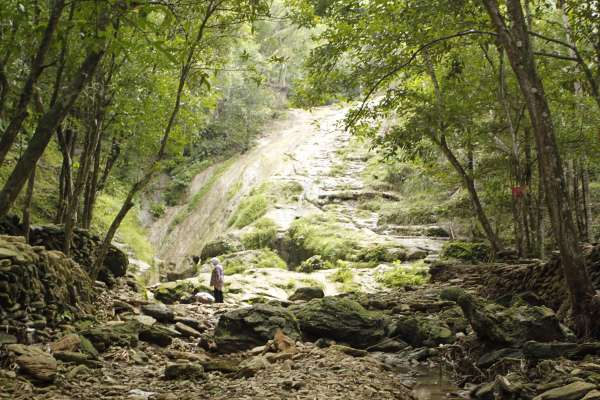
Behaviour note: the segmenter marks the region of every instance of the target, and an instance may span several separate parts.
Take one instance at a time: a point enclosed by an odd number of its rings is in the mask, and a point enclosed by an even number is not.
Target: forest
[[[600,1],[587,0],[0,0],[0,398],[273,399],[287,398],[494,399],[600,399],[600,125]]]

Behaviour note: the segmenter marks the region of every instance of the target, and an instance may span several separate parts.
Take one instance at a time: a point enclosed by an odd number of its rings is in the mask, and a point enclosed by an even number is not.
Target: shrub
[[[423,261],[420,261],[409,266],[405,266],[398,264],[396,266],[393,270],[388,271],[378,275],[376,279],[386,287],[395,288],[401,288],[407,286],[422,285],[427,282],[427,278],[426,269]]]
[[[164,215],[166,210],[166,207],[164,203],[155,203],[151,205],[150,210],[149,210],[153,217],[158,219]]]
[[[452,259],[456,259],[469,262],[480,262],[490,260],[491,248],[487,243],[477,242],[451,241],[444,245],[441,254],[441,258]]]

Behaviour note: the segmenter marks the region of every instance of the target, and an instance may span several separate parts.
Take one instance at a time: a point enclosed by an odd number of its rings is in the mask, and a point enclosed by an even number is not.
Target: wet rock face
[[[294,339],[299,339],[301,335],[297,321],[291,313],[284,308],[278,306],[263,304],[259,304],[248,308],[244,308],[229,312],[221,315],[215,330],[215,341],[219,351],[225,353],[246,350],[257,346],[264,345],[268,340],[272,339],[275,333],[278,329],[282,330],[284,334]]]
[[[481,299],[468,294],[463,294],[456,300],[480,340],[495,345],[513,345],[518,346],[529,340],[548,342],[564,340],[567,336],[567,330],[559,322],[554,312],[546,307],[517,304],[510,307],[505,307],[491,303],[487,303]]]
[[[363,348],[377,343],[385,337],[385,321],[380,314],[366,310],[358,303],[349,299],[336,297],[327,297],[313,300],[300,306],[294,306],[290,308],[298,320],[302,333],[309,338],[327,338],[342,342],[358,348]]]
[[[27,328],[41,329],[48,325],[54,325],[64,312],[75,314],[85,311],[90,311],[90,305],[94,298],[93,283],[79,265],[59,252],[49,251],[42,247],[25,244],[24,238],[12,236],[0,236],[0,311],[1,319],[0,326],[10,326],[11,334],[21,334]]]

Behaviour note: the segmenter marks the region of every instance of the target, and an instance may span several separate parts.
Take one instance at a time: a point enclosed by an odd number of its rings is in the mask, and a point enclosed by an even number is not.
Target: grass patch
[[[346,293],[351,292],[355,292],[359,291],[359,287],[354,280],[354,275],[352,271],[346,263],[338,263],[342,265],[328,278],[333,282],[337,283],[341,291]]]
[[[456,259],[468,262],[483,262],[488,261],[491,257],[491,248],[487,243],[477,242],[451,241],[446,243],[445,243],[440,254],[442,258],[451,259]]]
[[[139,211],[135,206],[127,215],[121,224],[116,235],[117,240],[126,244],[132,251],[136,258],[152,264],[154,255],[153,249],[147,238],[146,232],[140,224],[137,215]],[[106,193],[101,193],[97,200],[94,212],[93,231],[98,234],[103,235],[108,229],[114,218],[120,209],[123,201],[122,197],[117,195],[112,196]]]
[[[287,269],[286,263],[273,251],[265,249],[247,252],[243,252],[235,254],[228,258],[223,259],[223,263],[225,274],[229,275],[246,273],[249,269],[258,268],[258,269],[267,268]]]
[[[241,189],[243,184],[242,183],[241,179],[240,179],[232,186],[231,186],[227,193],[227,200],[230,200],[238,194]]]
[[[405,266],[398,264],[396,266],[393,270],[388,271],[381,274],[376,277],[377,281],[389,288],[402,288],[408,286],[416,286],[425,284],[427,281],[426,267],[422,260],[409,266]]]
[[[299,280],[300,285],[303,287],[317,287],[324,290],[325,289],[325,285],[321,282],[315,279],[309,278],[303,278]]]
[[[253,230],[242,235],[241,239],[242,243],[246,249],[258,249],[271,247],[275,240],[277,233],[277,227],[273,221],[264,217],[254,223]]]

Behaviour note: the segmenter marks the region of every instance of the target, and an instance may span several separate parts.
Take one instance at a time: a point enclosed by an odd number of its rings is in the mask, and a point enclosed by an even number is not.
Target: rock
[[[141,310],[144,314],[148,315],[154,318],[158,321],[164,323],[170,323],[174,322],[175,317],[173,311],[169,307],[164,304],[160,303],[152,303],[143,305],[142,304]]]
[[[136,312],[135,311],[134,307],[128,303],[119,300],[115,300],[113,303],[113,308],[115,312],[115,313],[119,314],[127,312],[132,313]]]
[[[600,400],[600,391],[595,389],[586,394],[581,400]]]
[[[148,327],[153,326],[157,321],[154,317],[147,315],[137,315],[132,318],[137,321],[142,325]]]
[[[428,256],[428,252],[423,250],[417,249],[410,249],[407,254],[406,256],[406,260],[409,261],[414,261],[423,259],[427,257]]]
[[[187,302],[194,301],[194,295],[199,292],[207,292],[211,290],[206,286],[193,279],[189,279],[185,280],[181,280],[162,283],[150,289],[153,293],[156,300],[160,301],[166,304],[172,304],[176,302]]]
[[[64,336],[60,339],[55,342],[50,344],[50,348],[53,353],[57,352],[66,351],[72,352],[78,350],[81,343],[81,339],[79,335],[75,334],[69,334]]]
[[[220,238],[216,240],[210,242],[205,245],[201,252],[201,258],[202,262],[221,255],[226,254],[242,251],[244,246],[236,239],[232,237],[228,237],[226,238]]]
[[[158,325],[153,326],[144,328],[140,331],[139,336],[139,340],[157,345],[163,347],[169,346],[172,342],[173,337],[178,336],[179,333],[168,328]]]
[[[381,342],[373,346],[369,347],[369,351],[377,352],[392,353],[396,353],[406,348],[410,345],[402,341],[390,339],[386,339]]]
[[[194,329],[199,332],[202,332],[206,330],[206,326],[201,322],[198,320],[192,318],[180,317],[175,317],[175,322],[178,323],[184,324]]]
[[[301,287],[296,290],[289,298],[290,301],[308,301],[313,299],[324,298],[324,293],[322,288],[316,287]]]
[[[13,344],[17,343],[17,339],[16,336],[9,334],[1,332],[0,333],[0,346],[8,344]]]
[[[489,382],[480,385],[476,387],[473,393],[474,398],[478,400],[495,400],[494,391],[494,382]]]
[[[321,299],[316,299],[292,309],[297,319],[303,334],[309,338],[328,338],[345,343],[358,348],[364,348],[379,342],[385,337],[383,315],[366,310],[358,303],[349,299],[337,297],[326,297]]]
[[[448,344],[455,342],[455,337],[451,330],[441,321],[435,319],[431,319],[415,316],[400,316],[387,325],[387,336],[397,338],[417,347],[425,345]]]
[[[58,351],[53,354],[56,359],[63,362],[79,364],[87,364],[90,360],[88,355],[84,353],[79,352],[65,351]]]
[[[486,261],[490,258],[491,250],[489,245],[485,243],[475,242],[449,241],[443,247],[441,253],[441,258],[452,259],[456,259],[469,262],[473,262]]]
[[[425,236],[430,237],[445,238],[449,238],[450,236],[449,232],[445,229],[443,227],[437,226],[430,226],[425,229],[424,234]]]
[[[138,336],[141,326],[138,321],[133,320],[125,322],[116,321],[82,331],[81,335],[88,339],[96,350],[103,352],[111,346],[134,347],[138,344]]]
[[[182,336],[187,337],[200,337],[201,333],[189,326],[178,321],[175,325],[175,330],[177,330]]]
[[[526,305],[517,305],[507,308],[499,305],[487,303],[480,299],[468,294],[463,294],[458,299],[458,303],[468,321],[480,340],[496,345],[520,345],[529,340],[548,342],[565,339],[565,331],[559,322],[555,314],[551,309],[544,307],[534,307]]]
[[[577,381],[570,384],[549,390],[542,393],[535,397],[534,400],[578,400],[585,396],[589,392],[596,389],[597,385],[585,382]]]
[[[164,374],[165,378],[169,380],[189,379],[195,381],[200,380],[204,378],[204,368],[198,363],[187,362],[189,363],[173,363],[169,364],[165,367]]]
[[[28,346],[17,344],[11,344],[6,346],[6,350],[14,356],[14,361],[19,367],[19,372],[38,382],[45,383],[49,383],[55,381],[57,370],[57,364],[56,360],[53,356],[34,346]]]
[[[452,286],[454,287],[448,287],[443,289],[440,293],[440,298],[443,300],[457,302],[459,297],[460,297],[465,294],[465,293],[464,289],[457,287]]]
[[[330,350],[335,350],[354,357],[364,357],[369,354],[368,353],[367,351],[346,346],[336,344],[329,347]]]
[[[203,362],[201,362],[206,372],[210,372],[217,371],[225,373],[237,373],[240,368],[240,364],[239,360],[215,359],[210,359]]]
[[[477,366],[481,368],[487,369],[497,362],[503,359],[508,358],[521,358],[523,354],[520,350],[511,348],[504,348],[483,354],[477,361]]]
[[[325,263],[321,255],[316,255],[309,258],[302,262],[298,268],[298,272],[311,273],[320,270],[325,269]]]
[[[276,306],[264,304],[258,304],[251,307],[231,311],[221,315],[217,324],[215,331],[215,341],[220,352],[232,352],[250,349],[264,344],[273,337],[277,329],[281,329],[286,335],[296,340],[300,338],[300,332],[297,321],[294,317],[287,309]]]
[[[205,292],[199,292],[194,295],[194,301],[201,304],[211,304],[215,302],[215,299],[213,295]]]
[[[551,343],[542,343],[534,341],[529,341],[523,344],[523,352],[524,356],[530,359],[553,359],[562,357],[572,359],[580,359],[588,355],[600,355],[600,342],[576,343],[555,342]]]
[[[259,371],[263,369],[267,368],[271,365],[267,359],[263,356],[259,355],[246,360],[240,364],[239,376],[248,378],[253,376]]]

